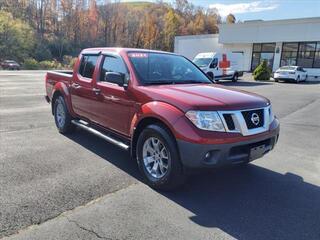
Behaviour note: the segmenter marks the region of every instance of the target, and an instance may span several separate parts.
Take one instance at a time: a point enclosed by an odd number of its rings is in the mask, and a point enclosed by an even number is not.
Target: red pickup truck
[[[246,164],[253,160],[261,157],[274,148],[279,136],[279,122],[272,112],[270,101],[258,95],[217,85],[189,60],[176,54],[158,51],[135,49],[113,48],[91,48],[82,51],[75,65],[73,72],[48,72],[46,76],[46,98],[51,104],[56,125],[60,133],[72,132],[76,126],[86,130],[125,150],[129,150],[133,159],[137,160],[138,166],[147,183],[154,188],[161,189],[172,189],[182,184],[186,177],[186,170],[196,168],[210,168],[235,164]]]

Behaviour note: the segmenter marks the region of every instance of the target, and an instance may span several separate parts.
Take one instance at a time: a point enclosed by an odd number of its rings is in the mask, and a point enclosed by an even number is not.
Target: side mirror
[[[210,73],[206,73],[207,77],[211,80],[214,80],[213,74],[209,72]]]
[[[211,67],[212,69],[216,67],[216,63],[212,62],[210,65],[210,69]]]
[[[124,86],[125,84],[125,75],[121,73],[113,72],[106,72],[105,74],[105,78],[104,80],[108,82],[116,84],[120,86]]]

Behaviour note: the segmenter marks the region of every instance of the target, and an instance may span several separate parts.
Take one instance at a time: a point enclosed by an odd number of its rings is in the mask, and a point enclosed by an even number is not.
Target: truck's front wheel
[[[60,133],[64,133],[63,134],[71,132],[75,129],[75,126],[71,123],[72,117],[68,111],[64,98],[62,96],[58,96],[54,102],[54,117],[56,125]]]
[[[232,79],[232,82],[237,82],[238,80],[239,75],[237,74],[239,73],[235,72]]]
[[[185,177],[175,142],[171,135],[160,125],[150,125],[143,130],[138,138],[136,156],[139,168],[143,175],[148,185],[156,189],[165,190],[171,190],[178,187],[184,183]]]

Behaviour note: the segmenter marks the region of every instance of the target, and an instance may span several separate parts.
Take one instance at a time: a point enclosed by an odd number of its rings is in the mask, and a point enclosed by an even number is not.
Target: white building
[[[193,59],[197,53],[204,52],[217,52],[221,51],[232,52],[243,52],[245,61],[244,64],[246,71],[252,71],[263,59],[267,60],[270,67],[275,71],[279,66],[290,65],[299,65],[306,69],[310,80],[315,79],[320,79],[320,17],[314,18],[292,19],[284,20],[262,21],[263,20],[247,21],[243,23],[229,24],[223,24],[219,25],[219,34],[198,35],[186,36],[177,36],[175,39],[175,52],[183,55],[191,59]]]

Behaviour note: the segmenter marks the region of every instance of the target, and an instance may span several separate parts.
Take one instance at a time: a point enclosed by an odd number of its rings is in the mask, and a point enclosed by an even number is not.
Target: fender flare
[[[130,135],[132,136],[136,127],[138,126],[140,122],[147,118],[153,118],[157,119],[165,124],[169,127],[172,132],[174,132],[173,126],[178,119],[185,114],[184,113],[184,112],[172,105],[168,103],[159,101],[152,101],[142,105],[139,112],[135,114],[131,122],[130,127]]]
[[[154,122],[156,123],[159,122],[165,125],[171,133],[175,136],[175,130],[173,127],[176,122],[183,116],[184,116],[184,112],[172,105],[168,103],[159,101],[153,101],[145,104],[141,106],[139,110],[133,117],[130,126],[131,146],[132,156],[134,156],[135,146],[137,138],[142,130],[141,127],[146,123],[148,124]]]
[[[72,116],[75,116],[75,114],[72,107],[71,98],[70,92],[68,87],[65,83],[61,82],[59,82],[54,85],[52,93],[52,99],[51,97],[52,103],[52,114],[53,112],[54,100],[58,93],[64,97],[67,107],[67,108],[69,112]]]

